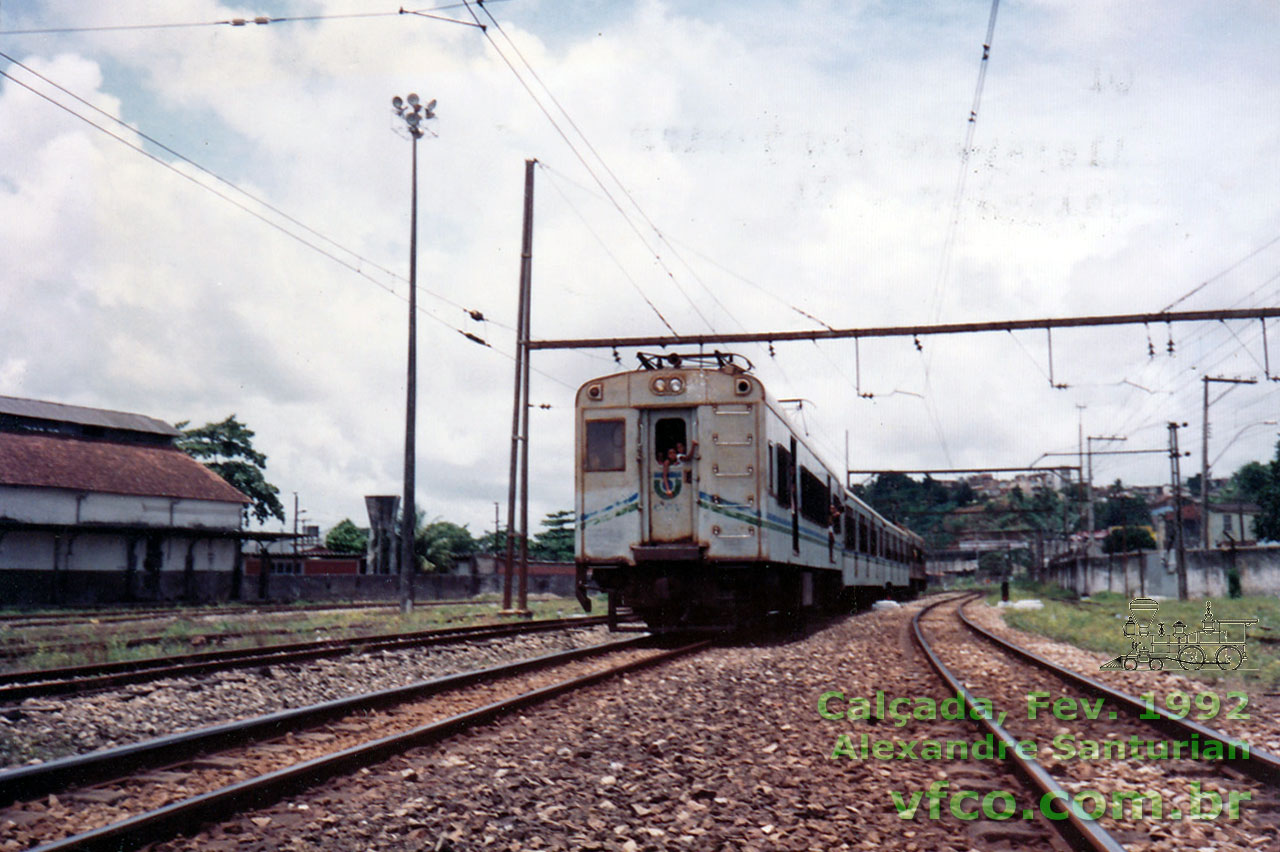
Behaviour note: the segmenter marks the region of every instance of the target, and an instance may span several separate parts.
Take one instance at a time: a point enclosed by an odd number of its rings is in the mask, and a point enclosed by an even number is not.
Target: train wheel
[[[1154,671],[1159,671],[1163,669],[1164,662],[1163,658],[1155,657],[1150,660],[1149,665],[1150,669]]]
[[[1236,669],[1241,665],[1242,659],[1241,652],[1237,648],[1230,646],[1223,646],[1216,654],[1215,660],[1220,669],[1227,670],[1232,670]]]
[[[1125,670],[1133,671],[1137,669],[1138,665],[1138,659],[1136,655],[1128,655],[1123,658],[1122,665]]]
[[[1204,665],[1205,659],[1204,651],[1198,646],[1193,645],[1185,647],[1180,651],[1178,659],[1184,669],[1194,670],[1198,670]]]

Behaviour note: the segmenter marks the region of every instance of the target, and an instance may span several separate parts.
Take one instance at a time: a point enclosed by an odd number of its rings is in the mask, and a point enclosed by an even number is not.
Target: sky
[[[373,0],[276,2],[253,8],[199,0],[97,4],[0,0],[0,165],[0,394],[114,409],[200,424],[235,414],[252,429],[291,516],[295,491],[308,523],[367,522],[362,496],[402,491],[412,145],[389,100],[412,91],[439,102],[419,152],[419,347],[417,500],[429,516],[492,530],[496,501],[505,520],[524,161],[536,158],[532,329],[535,339],[857,327],[1280,305],[1280,66],[1275,59],[1280,7],[1270,2],[1007,0],[999,8],[976,122],[969,124],[992,5],[978,2],[617,2],[512,0],[412,14]],[[1080,435],[1126,437],[1122,449],[1165,449],[1168,421],[1182,422],[1183,476],[1200,471],[1203,375],[1259,379],[1256,385],[1213,384],[1209,456],[1216,476],[1275,453],[1280,387],[1264,370],[1280,371],[1280,320],[1269,325],[1270,356],[1257,320],[1059,331],[1033,332],[845,341],[736,345],[776,397],[805,399],[794,420],[832,464],[856,468],[1024,467],[1047,453],[1075,453]],[[586,380],[635,366],[631,352],[535,352],[531,394],[531,518],[573,505],[573,391]],[[1095,456],[1094,483],[1167,483],[1166,454]],[[260,15],[289,19],[264,25],[224,23]]]

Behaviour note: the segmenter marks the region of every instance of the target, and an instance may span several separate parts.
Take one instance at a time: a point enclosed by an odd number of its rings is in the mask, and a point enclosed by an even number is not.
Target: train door
[[[645,411],[647,444],[642,472],[647,488],[649,529],[648,540],[652,542],[669,542],[692,541],[694,537],[694,514],[698,485],[692,450],[695,429],[693,409],[662,409]]]
[[[800,497],[796,482],[797,470],[799,466],[797,459],[797,440],[792,434],[789,445],[791,462],[790,470],[787,472],[789,480],[788,485],[793,496],[791,502],[791,536],[793,553],[798,554],[800,549],[799,538],[799,503]]]

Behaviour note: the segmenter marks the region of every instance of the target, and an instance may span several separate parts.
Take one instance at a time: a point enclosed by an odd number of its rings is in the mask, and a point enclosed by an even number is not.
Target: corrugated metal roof
[[[183,434],[170,424],[158,419],[138,414],[5,396],[0,396],[0,414],[51,421],[72,423],[176,437]]]
[[[243,494],[196,460],[173,446],[114,442],[20,432],[0,432],[0,485],[68,489],[80,491],[145,496],[155,496],[237,503],[250,502]]]

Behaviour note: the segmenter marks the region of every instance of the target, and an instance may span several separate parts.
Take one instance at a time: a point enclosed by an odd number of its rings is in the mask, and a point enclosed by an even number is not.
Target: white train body
[[[576,405],[576,555],[581,576],[588,574],[610,594],[610,606],[628,606],[655,626],[720,626],[771,611],[801,612],[860,594],[867,597],[903,596],[923,588],[923,540],[887,520],[843,489],[843,474],[820,460],[756,377],[731,364],[715,369],[658,367],[593,379],[578,390]]]

